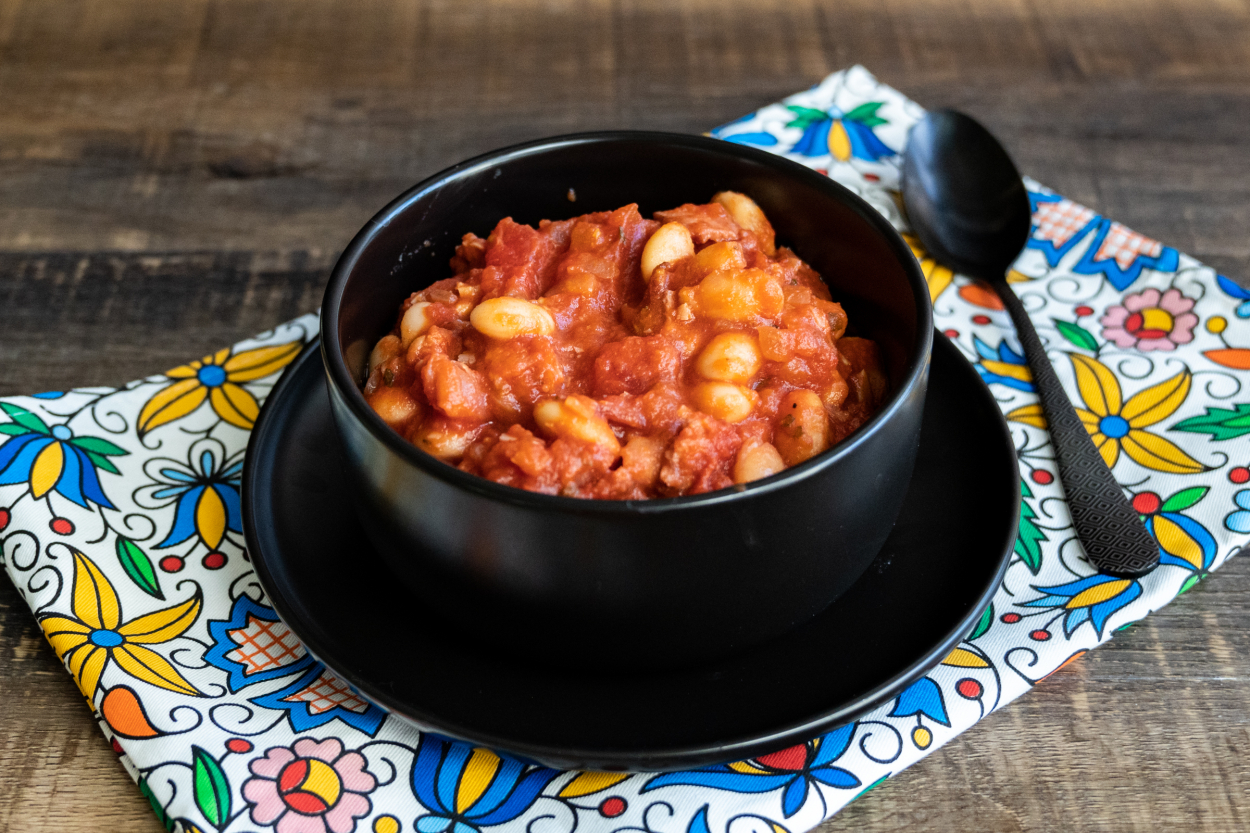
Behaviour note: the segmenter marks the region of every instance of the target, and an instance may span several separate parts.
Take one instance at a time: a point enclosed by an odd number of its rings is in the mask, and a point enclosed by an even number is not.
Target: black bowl
[[[834,181],[779,156],[708,138],[657,133],[611,132],[559,137],[511,147],[464,162],[414,186],[371,219],[339,259],[326,290],[321,319],[322,349],[333,412],[352,477],[357,510],[375,546],[419,603],[438,607],[458,625],[505,640],[523,661],[575,662],[572,658],[612,656],[616,664],[655,665],[698,662],[778,635],[818,614],[855,581],[877,554],[898,514],[914,464],[933,339],[929,290],[904,240],[872,207]],[[466,474],[425,454],[394,432],[368,407],[359,387],[369,349],[392,325],[399,305],[411,292],[450,275],[449,260],[465,231],[485,235],[505,215],[527,224],[638,203],[644,216],[729,189],[746,193],[761,206],[776,228],[778,238],[821,273],[858,334],[878,341],[891,383],[891,392],[878,414],[839,444],[805,463],[749,485],[702,495],[644,501],[595,501],[529,493]],[[568,647],[553,656],[553,643]]]

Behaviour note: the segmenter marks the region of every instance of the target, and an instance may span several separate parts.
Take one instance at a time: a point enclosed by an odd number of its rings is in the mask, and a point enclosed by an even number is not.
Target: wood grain
[[[620,127],[699,132],[811,84],[828,72],[859,62],[925,106],[958,106],[982,119],[1010,145],[1023,169],[1050,186],[1236,276],[1250,276],[1250,7],[1246,0],[840,0],[503,0],[487,3],[318,0],[0,0],[0,395],[86,384],[114,384],[174,365],[315,307],[332,260],[363,222],[400,190],[454,161],[508,143],[566,131]],[[1250,566],[1236,559],[1212,579],[844,811],[822,830],[1229,831],[1250,827],[1250,768],[1242,752],[1250,741]],[[11,585],[0,583],[0,831],[159,830]]]

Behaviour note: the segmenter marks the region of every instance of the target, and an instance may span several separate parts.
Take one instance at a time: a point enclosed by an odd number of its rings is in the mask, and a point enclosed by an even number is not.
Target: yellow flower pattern
[[[919,240],[915,235],[904,233],[902,236],[917,260],[928,285],[931,302],[936,300],[952,283],[955,273],[949,267],[941,265],[929,255]],[[1008,283],[1017,283],[1029,281],[1033,279],[1013,269],[1008,272],[1007,279]]]
[[[920,265],[923,274],[928,284],[931,301],[935,301],[952,283],[954,274],[950,268],[939,264],[926,252],[918,238],[910,234],[903,234],[904,238]]]
[[[129,675],[157,687],[189,696],[203,696],[167,659],[146,646],[167,642],[183,634],[198,618],[203,601],[199,591],[185,602],[124,622],[118,594],[104,573],[82,553],[73,548],[74,576],[72,587],[72,616],[48,615],[39,621],[46,637],[88,701],[94,698],[103,672],[110,660]]]
[[[201,359],[172,369],[164,375],[174,382],[160,390],[145,403],[138,416],[137,431],[140,437],[154,429],[190,414],[208,400],[214,412],[225,422],[245,430],[251,429],[259,412],[259,402],[242,384],[262,379],[283,368],[295,358],[302,346],[298,341],[233,353],[229,347]]]
[[[1191,457],[1172,442],[1157,434],[1143,430],[1171,416],[1187,398],[1193,378],[1187,369],[1141,391],[1124,401],[1119,381],[1112,371],[1096,359],[1077,354],[1070,354],[1079,391],[1085,407],[1075,409],[1108,467],[1114,468],[1122,452],[1139,465],[1152,470],[1178,474],[1193,474],[1206,471],[1207,467]],[[1035,403],[1012,410],[1006,416],[1010,420],[1045,429],[1046,423],[1039,404]]]
[[[907,243],[914,257],[920,264],[920,273],[925,276],[925,280],[929,285],[929,301],[935,301],[955,281],[955,273],[950,267],[942,265],[932,258],[914,234],[904,234],[903,238]],[[1012,268],[1008,273],[1008,284],[1022,284],[1034,279]]]

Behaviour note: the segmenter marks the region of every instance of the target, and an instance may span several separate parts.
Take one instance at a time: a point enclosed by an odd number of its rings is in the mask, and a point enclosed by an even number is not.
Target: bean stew
[[[641,499],[703,493],[767,477],[824,451],[863,424],[885,399],[888,385],[875,342],[847,335],[847,317],[818,274],[787,248],[776,246],[773,228],[761,209],[747,196],[727,190],[703,205],[687,204],[643,218],[636,205],[528,226],[503,218],[486,239],[466,233],[451,263],[454,274],[405,299],[392,330],[373,347],[363,391],[370,406],[391,427],[428,454],[470,473],[530,491],[584,498]]]

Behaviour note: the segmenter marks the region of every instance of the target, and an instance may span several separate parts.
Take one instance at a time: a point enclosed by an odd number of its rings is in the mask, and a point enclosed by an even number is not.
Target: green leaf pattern
[[[119,535],[116,544],[116,550],[119,561],[126,574],[141,590],[159,600],[165,600],[156,572],[150,559],[136,543]]]
[[[1032,492],[1026,481],[1021,480],[1022,499],[1019,532],[1015,547],[1015,551],[1034,576],[1041,570],[1042,558],[1041,543],[1048,540],[1045,534],[1036,524],[1037,512],[1027,500],[1034,497]]]
[[[1086,329],[1077,324],[1052,318],[1053,323],[1064,338],[1078,348],[1090,351],[1097,351],[1098,343],[1094,336]]]
[[[1188,432],[1209,434],[1211,441],[1224,441],[1238,438],[1250,433],[1250,403],[1237,403],[1232,410],[1207,406],[1205,414],[1184,419],[1172,426],[1171,430]]]
[[[208,822],[218,829],[224,828],[230,819],[232,803],[231,788],[228,780],[218,761],[200,746],[193,746],[192,750],[193,764],[193,791],[196,805]]]

